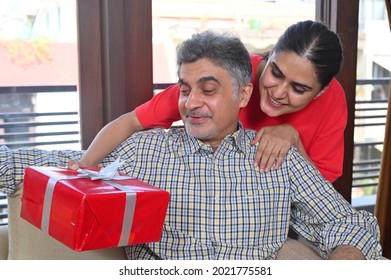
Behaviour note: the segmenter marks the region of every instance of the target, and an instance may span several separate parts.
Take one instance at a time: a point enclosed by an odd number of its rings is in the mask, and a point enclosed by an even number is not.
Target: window
[[[358,52],[357,74],[356,103],[354,139],[355,146],[354,151],[354,156],[352,200],[352,205],[372,211],[376,200],[376,192],[378,183],[385,128],[385,120],[386,118],[389,93],[389,80],[391,68],[391,50],[387,47],[391,45],[391,39],[385,5],[385,1],[379,0],[360,0],[360,6]]]
[[[0,143],[15,147],[35,145],[44,149],[80,148],[78,117],[77,69],[76,20],[76,1],[63,0],[59,1],[41,0],[34,1],[26,0],[6,0],[1,2],[0,14],[2,19],[0,23],[0,55],[1,59],[0,92]]]
[[[240,36],[250,53],[262,53],[269,50],[288,26],[301,20],[315,19],[315,1],[284,1],[226,0],[186,0],[182,1],[174,0],[152,0],[153,47],[153,83],[173,83],[177,81],[175,49],[177,45],[195,33],[208,29],[234,32]]]
[[[79,108],[79,101],[77,87],[78,68],[76,34],[76,0],[1,0],[0,5],[0,138],[0,145],[6,145],[10,148],[27,147],[33,146],[44,149],[80,149],[79,124],[78,112]],[[7,222],[7,203],[6,196],[0,193],[0,225]]]

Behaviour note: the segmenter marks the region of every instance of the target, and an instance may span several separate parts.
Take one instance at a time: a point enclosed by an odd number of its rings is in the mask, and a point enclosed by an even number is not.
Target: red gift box
[[[23,193],[22,198],[21,217],[59,241],[76,251],[81,251],[160,241],[161,234],[169,200],[169,193],[138,180],[130,177],[123,180],[92,180],[88,178],[77,178],[78,172],[67,169],[51,167],[27,167],[25,171]]]

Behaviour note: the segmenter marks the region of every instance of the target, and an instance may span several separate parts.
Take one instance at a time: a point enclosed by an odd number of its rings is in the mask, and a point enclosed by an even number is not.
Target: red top
[[[344,150],[344,132],[347,121],[347,108],[344,90],[340,84],[336,79],[332,80],[327,90],[318,98],[313,100],[303,109],[297,112],[287,114],[276,117],[270,117],[260,110],[260,100],[258,80],[256,76],[256,70],[258,65],[263,58],[262,56],[251,55],[253,69],[252,82],[254,87],[252,96],[247,106],[241,110],[239,118],[245,128],[253,129],[258,131],[263,127],[277,125],[287,123],[295,127],[299,134],[304,147],[311,159],[316,165],[325,178],[333,183],[342,173]],[[149,101],[136,108],[136,114],[141,124],[146,128],[159,127],[157,126],[168,128],[172,123],[181,119],[178,108],[179,86],[173,85],[156,95]]]

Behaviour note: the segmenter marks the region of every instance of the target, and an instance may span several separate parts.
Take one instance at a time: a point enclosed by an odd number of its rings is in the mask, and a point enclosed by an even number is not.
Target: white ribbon
[[[103,168],[99,171],[95,171],[83,169],[78,169],[79,174],[78,176],[82,178],[86,178],[87,177],[91,179],[92,180],[110,180],[115,179],[113,180],[129,179],[129,177],[127,176],[120,176],[118,172],[118,168],[122,166],[122,162],[120,162],[120,158],[118,157],[114,162]]]
[[[77,179],[80,177],[74,176],[59,176],[57,177],[50,177],[47,183],[45,193],[44,200],[42,217],[41,224],[41,230],[47,233],[49,232],[50,211],[51,211],[52,200],[55,186],[58,181],[68,179]]]
[[[128,241],[130,236],[132,226],[136,203],[136,192],[132,190],[113,181],[107,181],[105,180],[104,182],[113,186],[118,189],[123,190],[126,194],[126,201],[123,220],[121,233],[118,245],[118,247],[124,246],[128,245]]]

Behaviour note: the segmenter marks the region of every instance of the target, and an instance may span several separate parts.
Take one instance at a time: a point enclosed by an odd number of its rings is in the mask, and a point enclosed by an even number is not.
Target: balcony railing
[[[0,144],[6,145],[10,148],[41,146],[51,145],[51,147],[61,145],[78,144],[80,141],[78,109],[76,103],[72,111],[62,111],[63,102],[54,102],[49,99],[46,103],[42,102],[47,94],[58,94],[58,100],[62,100],[60,94],[72,94],[77,102],[77,90],[76,86],[39,86],[37,87],[0,87],[1,112],[0,115]],[[59,108],[54,108],[57,103]],[[39,95],[43,95],[41,99]]]
[[[376,79],[363,79],[357,80],[357,88],[369,86],[376,88],[381,89],[383,94],[375,94],[377,92],[367,93],[362,96],[356,95],[355,114],[355,134],[354,151],[352,192],[362,196],[355,199],[353,194],[352,204],[357,207],[361,207],[366,210],[373,211],[378,183],[381,163],[381,156],[383,144],[386,119],[388,107],[388,93],[390,78],[378,78]]]
[[[54,149],[69,148],[71,144],[80,147],[79,121],[77,110],[40,112],[35,110],[35,103],[30,99],[37,99],[35,92],[52,94],[71,93],[77,99],[77,86],[43,86],[41,87],[0,87],[0,104],[12,104],[0,109],[0,145],[6,145],[10,148],[29,147],[42,147],[48,149]],[[367,190],[371,188],[376,189],[378,182],[381,161],[379,149],[384,141],[371,141],[367,140],[354,142],[355,156],[353,164],[353,189]],[[355,129],[363,129],[373,127],[384,130],[387,108],[387,99],[381,100],[356,100]],[[7,222],[7,211],[6,196],[0,193],[0,225]],[[389,85],[390,78],[358,80],[356,85]],[[172,84],[154,84],[154,88],[157,92]],[[45,106],[45,110],[52,109],[51,105]],[[17,94],[16,101],[11,98]]]

